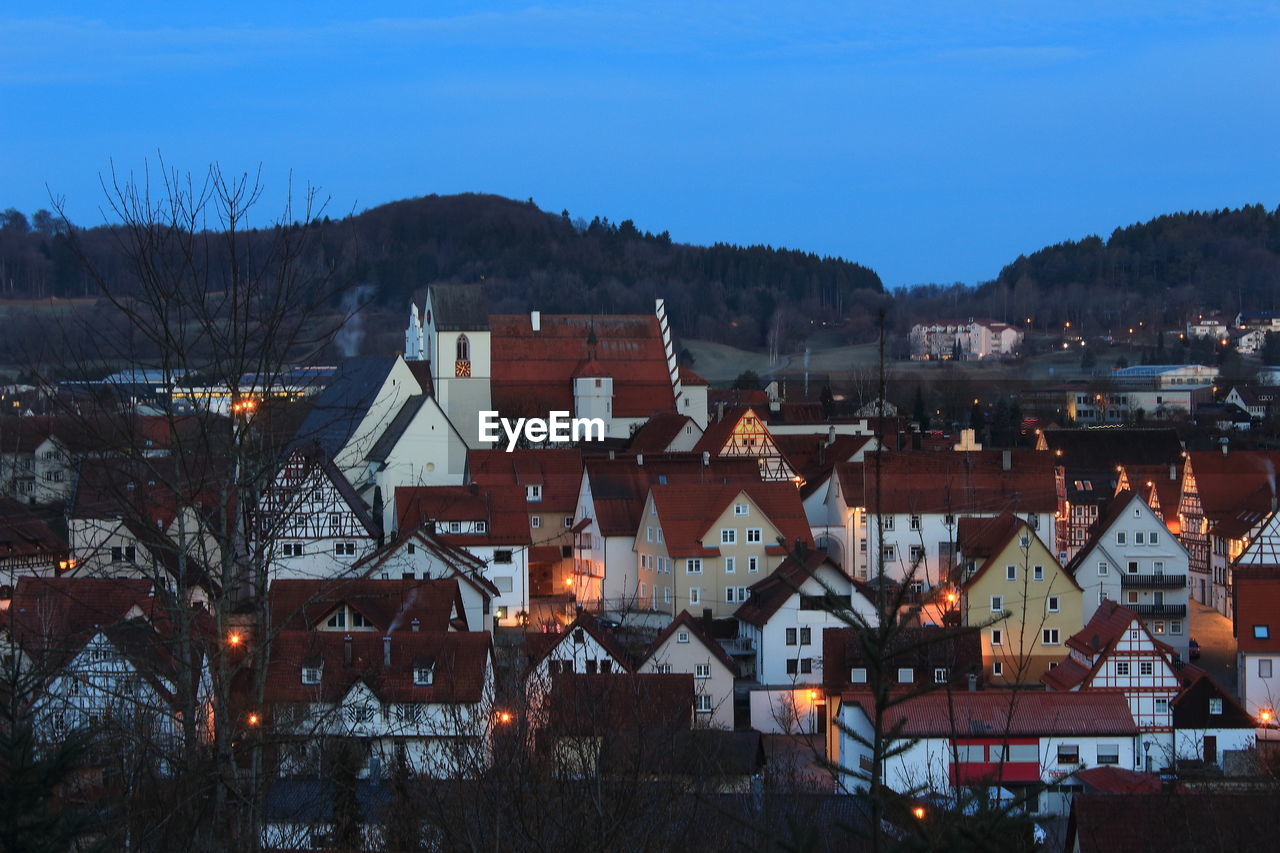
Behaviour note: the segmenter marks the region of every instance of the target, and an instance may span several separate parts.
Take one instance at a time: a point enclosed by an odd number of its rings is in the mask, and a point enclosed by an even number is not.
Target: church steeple
[[[425,360],[427,356],[424,350],[424,334],[417,307],[411,300],[411,308],[409,324],[406,333],[405,351],[404,355],[405,361],[418,361]]]

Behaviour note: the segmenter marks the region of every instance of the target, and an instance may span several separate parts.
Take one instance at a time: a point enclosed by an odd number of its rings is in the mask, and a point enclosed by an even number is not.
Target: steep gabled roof
[[[410,545],[423,549],[447,567],[453,579],[473,587],[484,595],[492,598],[500,593],[494,583],[483,576],[486,562],[453,543],[448,542],[427,523],[415,530],[402,530],[395,539],[357,561],[353,566],[353,570],[363,572],[366,578],[377,570],[395,555]]]
[[[703,543],[712,525],[735,499],[745,494],[778,530],[790,548],[799,542],[812,547],[810,528],[795,484],[783,482],[734,483],[723,485],[652,485],[650,492],[658,510],[668,552],[673,557],[718,555],[718,543]],[[777,553],[784,553],[782,547],[776,544],[765,544]]]
[[[271,584],[268,595],[270,622],[273,630],[317,630],[334,609],[345,604],[363,615],[380,636],[392,632],[410,631],[415,620],[423,631],[449,631],[454,625],[455,619],[461,618],[465,626],[465,615],[457,580],[380,580],[360,578],[345,580],[301,579],[278,579]]]
[[[520,450],[509,452],[500,449],[470,450],[467,456],[467,465],[471,481],[483,489],[494,491],[505,490],[518,495],[523,501],[528,486],[540,486],[540,500],[527,502],[529,512],[562,512],[568,515],[575,514],[583,467],[581,450],[575,448]]]
[[[1175,430],[1171,428],[1108,427],[1096,429],[1048,428],[1041,435],[1049,453],[1067,473],[1067,478],[1071,479],[1093,473],[1114,472],[1117,466],[1122,464],[1143,465],[1160,465],[1179,464],[1182,457],[1182,445]]]
[[[1068,693],[998,690],[978,691],[936,691],[908,698],[888,709],[883,724],[887,732],[901,725],[900,737],[1026,737],[1045,736],[1138,735],[1125,695],[1113,692],[1084,692]],[[874,704],[868,691],[843,691],[844,702],[857,704],[869,715]]]
[[[381,632],[323,632],[304,630],[289,630],[278,632],[271,643],[265,694],[267,704],[301,702],[339,702],[356,683],[364,683],[383,703],[474,703],[482,700],[490,656],[490,635],[486,632],[397,631],[391,638],[390,667],[384,663],[384,637]],[[302,667],[321,667],[322,674],[319,686],[301,683]],[[414,684],[414,669],[433,667],[432,685]],[[346,663],[347,646],[351,648],[351,664]]]
[[[431,319],[438,330],[449,331],[481,331],[489,328],[488,308],[483,286],[477,283],[469,284],[431,284],[429,301],[433,312]]]
[[[928,675],[916,680],[929,684],[933,681],[932,669],[946,667],[955,679],[975,674],[980,685],[984,680],[980,631],[967,627],[921,626],[905,627],[893,635],[882,662],[885,671],[908,667]],[[823,683],[828,689],[837,690],[848,687],[852,668],[869,666],[869,661],[857,628],[852,627],[825,628],[822,634],[823,662]]]
[[[375,538],[381,535],[381,519],[373,516],[369,507],[334,462],[330,454],[317,444],[312,443],[296,446],[284,466],[299,466],[302,470],[301,478],[288,485],[279,476],[267,489],[287,492],[290,488],[305,487],[310,477],[317,473],[329,480],[345,503],[370,537]],[[287,511],[288,501],[283,500]]]
[[[54,668],[75,655],[100,627],[121,623],[135,607],[150,615],[158,609],[151,593],[151,581],[95,578],[48,578],[20,575],[4,617],[14,639],[26,650]]]
[[[1204,515],[1216,521],[1232,515],[1242,508],[1270,511],[1272,498],[1278,493],[1276,479],[1280,471],[1280,451],[1233,450],[1226,454],[1215,451],[1192,451],[1188,453],[1188,461]]]
[[[1140,621],[1138,616],[1131,610],[1116,602],[1108,599],[1103,601],[1098,607],[1090,621],[1078,632],[1066,640],[1066,645],[1092,657],[1103,653],[1124,635],[1134,621]]]
[[[348,443],[365,417],[396,362],[396,358],[374,357],[355,357],[343,361],[327,387],[318,396],[288,449],[292,450],[305,445],[316,444],[330,457],[336,456]]]
[[[430,522],[437,523],[433,535],[440,541],[453,546],[517,546],[530,544],[531,537],[524,493],[510,488],[482,489],[476,486],[433,486],[429,487],[402,487],[395,490],[396,509],[398,530],[402,532],[421,529]],[[450,521],[472,522],[484,520],[487,529],[482,533],[448,533],[446,523]]]
[[[425,394],[411,396],[405,401],[400,410],[380,436],[369,452],[366,458],[371,461],[380,463],[385,461],[399,442],[417,414],[428,399]]]
[[[0,497],[0,565],[9,560],[34,559],[48,560],[51,566],[59,560],[64,559],[68,552],[68,545],[42,520],[28,506],[7,497]]]
[[[562,643],[571,638],[575,630],[581,629],[590,636],[621,666],[629,672],[635,670],[630,656],[614,638],[587,612],[581,611],[571,624],[558,634],[551,634],[530,632],[525,639],[538,638],[532,642],[527,642],[526,646],[529,652],[529,664],[528,668],[531,672]]]
[[[738,674],[737,666],[719,643],[706,632],[699,619],[695,617],[687,610],[683,610],[659,634],[650,645],[637,665],[637,668],[647,662],[678,629],[686,630],[734,675]]]
[[[686,427],[694,423],[689,416],[663,412],[653,415],[632,435],[627,447],[631,453],[652,453],[665,452]]]
[[[761,628],[794,595],[798,594],[801,584],[825,565],[829,569],[852,584],[855,583],[825,553],[818,551],[807,551],[801,559],[791,554],[769,575],[751,586],[749,599],[735,611],[733,618]],[[866,586],[855,588],[855,593],[865,591]]]

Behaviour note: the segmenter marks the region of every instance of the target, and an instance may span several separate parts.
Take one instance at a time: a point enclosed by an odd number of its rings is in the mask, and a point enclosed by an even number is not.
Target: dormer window
[[[484,520],[475,522],[474,528],[476,533],[485,533],[487,529],[487,524]]]
[[[371,630],[374,626],[362,613],[344,604],[335,609],[324,622],[324,629],[341,630],[349,628]]]
[[[301,673],[301,683],[305,685],[320,685],[322,676],[322,669],[319,667],[303,667]]]
[[[542,501],[542,485],[539,484],[526,485],[526,500],[530,502]]]
[[[461,533],[461,522],[457,521],[449,521],[449,532],[454,534]]]
[[[414,668],[414,682],[415,686],[428,686],[432,685],[434,676],[434,665],[428,666],[419,666]]]

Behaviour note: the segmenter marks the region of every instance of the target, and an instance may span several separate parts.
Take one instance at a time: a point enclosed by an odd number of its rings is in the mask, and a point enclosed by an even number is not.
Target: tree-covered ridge
[[[884,290],[878,275],[866,267],[841,259],[773,247],[719,244],[703,247],[674,243],[668,233],[641,232],[630,219],[616,224],[602,218],[586,221],[543,211],[534,204],[488,195],[427,196],[386,204],[340,220],[324,218],[312,226],[321,230],[315,264],[334,271],[339,281],[371,285],[375,303],[400,307],[435,281],[483,282],[494,312],[521,311],[651,313],[655,296],[665,298],[678,333],[758,347],[814,316],[870,318]],[[41,215],[36,228],[20,212],[7,211],[0,222],[0,296],[73,297],[87,294],[87,285],[65,246],[67,238],[55,222]],[[105,270],[116,267],[111,227],[79,230],[80,242]],[[117,287],[124,294],[133,286],[122,271]]]

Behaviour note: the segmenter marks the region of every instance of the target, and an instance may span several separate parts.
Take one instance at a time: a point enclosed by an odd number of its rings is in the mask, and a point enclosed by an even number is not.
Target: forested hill
[[[1227,312],[1280,309],[1280,207],[1272,212],[1256,204],[1239,209],[1168,214],[1146,222],[1116,229],[1105,241],[1095,236],[1050,246],[1020,257],[1002,269],[997,278],[975,289],[926,287],[909,290],[911,315],[936,311],[994,316],[1016,322],[1032,316],[1036,326],[1051,327],[1069,321],[1098,332],[1143,318],[1177,324],[1191,312],[1218,309]]]
[[[884,289],[877,273],[856,263],[792,250],[721,244],[705,247],[674,243],[666,232],[655,234],[638,230],[630,220],[615,223],[599,218],[587,221],[541,210],[533,204],[490,195],[429,196],[391,203],[339,220],[325,218],[316,224],[316,249],[326,265],[334,265],[339,281],[372,286],[373,299],[380,305],[407,308],[409,299],[435,281],[483,282],[493,312],[523,311],[649,313],[655,297],[665,297],[676,330],[686,336],[735,342],[748,347],[764,345],[771,334],[783,338],[813,317],[854,317],[854,326],[869,328]],[[66,237],[46,213],[28,217],[10,210],[0,217],[0,297],[69,297],[93,295],[68,248]],[[119,289],[129,289],[122,259],[111,257],[114,244],[106,227],[76,232],[100,268],[120,270]]]

